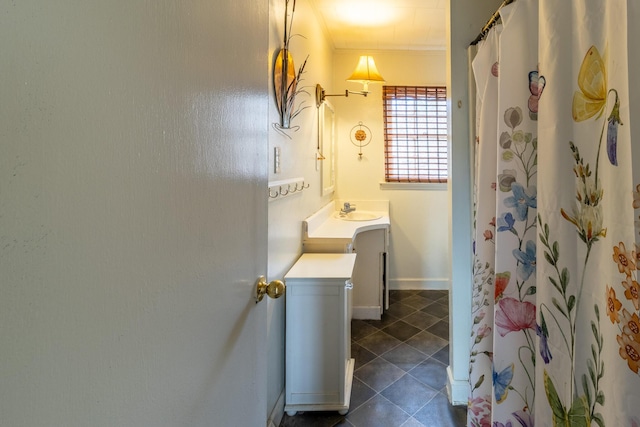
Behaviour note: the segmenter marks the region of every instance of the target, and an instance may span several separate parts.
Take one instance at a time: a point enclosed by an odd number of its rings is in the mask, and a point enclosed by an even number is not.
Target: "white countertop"
[[[285,276],[285,280],[290,279],[302,279],[306,278],[319,279],[325,278],[334,279],[347,279],[351,278],[355,262],[356,253],[349,254],[313,253],[304,253],[292,267]]]
[[[337,218],[333,215],[340,209],[336,209],[334,201],[330,203],[304,221],[303,240],[320,239],[330,239],[353,240],[358,233],[370,230],[389,228],[390,224],[388,205],[387,201],[378,202],[373,200],[372,202],[354,202],[356,205],[356,211],[364,211],[374,213],[381,216],[378,219],[365,221],[349,221]]]

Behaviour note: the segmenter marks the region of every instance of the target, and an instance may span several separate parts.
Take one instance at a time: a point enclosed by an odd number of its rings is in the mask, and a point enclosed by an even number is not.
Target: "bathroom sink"
[[[380,218],[383,216],[373,212],[359,211],[353,211],[346,214],[341,214],[340,212],[336,212],[334,215],[335,218],[347,221],[366,221],[375,220]]]

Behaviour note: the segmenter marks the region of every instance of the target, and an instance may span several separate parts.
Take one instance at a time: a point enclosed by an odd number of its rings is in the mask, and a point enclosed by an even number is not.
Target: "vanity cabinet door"
[[[334,410],[345,414],[349,408],[354,361],[350,356],[350,346],[351,324],[350,320],[351,290],[350,274],[355,260],[355,254],[334,254],[333,257],[349,257],[351,264],[347,277],[299,277],[285,276],[286,284],[286,347],[285,411],[290,415],[294,415],[297,411],[314,410]],[[325,254],[307,254],[316,257]],[[327,270],[326,275],[332,274]]]

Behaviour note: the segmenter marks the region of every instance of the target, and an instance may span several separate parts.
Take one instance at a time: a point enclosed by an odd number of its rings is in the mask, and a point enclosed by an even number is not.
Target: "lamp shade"
[[[367,91],[368,83],[373,82],[385,82],[384,78],[380,74],[376,67],[373,57],[369,56],[360,56],[359,61],[356,68],[352,74],[347,80],[353,82],[359,82],[363,83],[365,92]]]

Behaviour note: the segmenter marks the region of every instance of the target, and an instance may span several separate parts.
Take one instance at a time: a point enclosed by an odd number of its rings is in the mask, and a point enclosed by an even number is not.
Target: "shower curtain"
[[[621,0],[518,0],[500,9],[501,23],[493,27],[479,46],[472,68],[476,84],[476,157],[474,191],[475,224],[468,426],[516,427],[541,426],[640,426],[640,285],[636,276],[640,265],[640,242],[636,220],[640,220],[640,156],[631,143],[632,126],[629,85],[629,62],[627,47],[627,13],[637,13],[638,7]]]

